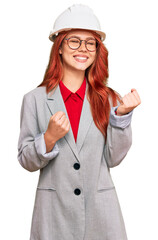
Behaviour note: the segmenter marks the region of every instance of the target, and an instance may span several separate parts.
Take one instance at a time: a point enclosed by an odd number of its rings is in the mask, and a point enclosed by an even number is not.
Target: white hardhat
[[[100,24],[97,18],[94,14],[92,10],[92,9],[85,5],[81,4],[74,4],[59,15],[54,24],[53,29],[50,33],[49,38],[52,41],[54,41],[59,32],[63,31],[67,31],[73,29],[79,29],[92,30],[99,34],[101,36],[101,40],[102,42],[105,38],[105,33],[101,31],[101,29]]]

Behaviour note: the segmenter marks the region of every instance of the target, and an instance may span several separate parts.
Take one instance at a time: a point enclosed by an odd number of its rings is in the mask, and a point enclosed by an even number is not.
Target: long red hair
[[[102,42],[99,35],[92,31],[90,31],[99,42],[96,53],[96,57],[94,61],[90,67],[86,69],[85,74],[88,84],[88,88],[87,95],[89,103],[90,103],[91,111],[94,122],[99,130],[100,130],[106,139],[107,133],[107,128],[109,121],[110,110],[111,106],[109,100],[111,98],[112,105],[115,106],[117,105],[117,100],[121,101],[119,95],[111,88],[107,86],[108,72],[108,52],[105,46]],[[61,57],[59,53],[59,48],[61,45],[63,40],[68,33],[68,31],[63,31],[57,36],[51,49],[48,66],[47,66],[42,83],[36,87],[45,86],[47,93],[57,86],[63,77],[63,72],[62,61]]]

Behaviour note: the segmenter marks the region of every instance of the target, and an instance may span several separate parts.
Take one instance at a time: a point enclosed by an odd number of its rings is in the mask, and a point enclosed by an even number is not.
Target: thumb
[[[136,91],[136,89],[132,88],[131,91],[132,92]]]

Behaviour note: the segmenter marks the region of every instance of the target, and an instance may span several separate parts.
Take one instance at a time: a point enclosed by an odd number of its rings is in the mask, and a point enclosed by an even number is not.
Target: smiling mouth
[[[84,63],[85,62],[88,60],[88,57],[84,57],[74,56],[75,60],[78,62]]]

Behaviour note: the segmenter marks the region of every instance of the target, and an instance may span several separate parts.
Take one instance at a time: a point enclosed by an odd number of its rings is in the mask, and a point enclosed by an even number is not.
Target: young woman
[[[110,168],[117,166],[125,157],[131,145],[131,119],[134,108],[140,104],[140,98],[135,88],[122,98],[113,90],[107,86],[108,70],[108,52],[103,43],[106,34],[101,31],[98,20],[89,7],[80,4],[76,4],[69,8],[57,18],[54,28],[49,37],[54,43],[52,47],[48,66],[46,70],[43,82],[36,88],[24,95],[21,110],[20,134],[18,145],[18,159],[21,165],[30,172],[40,170],[40,174],[37,189],[33,214],[30,240],[127,240],[125,226],[113,181],[110,174]]]

